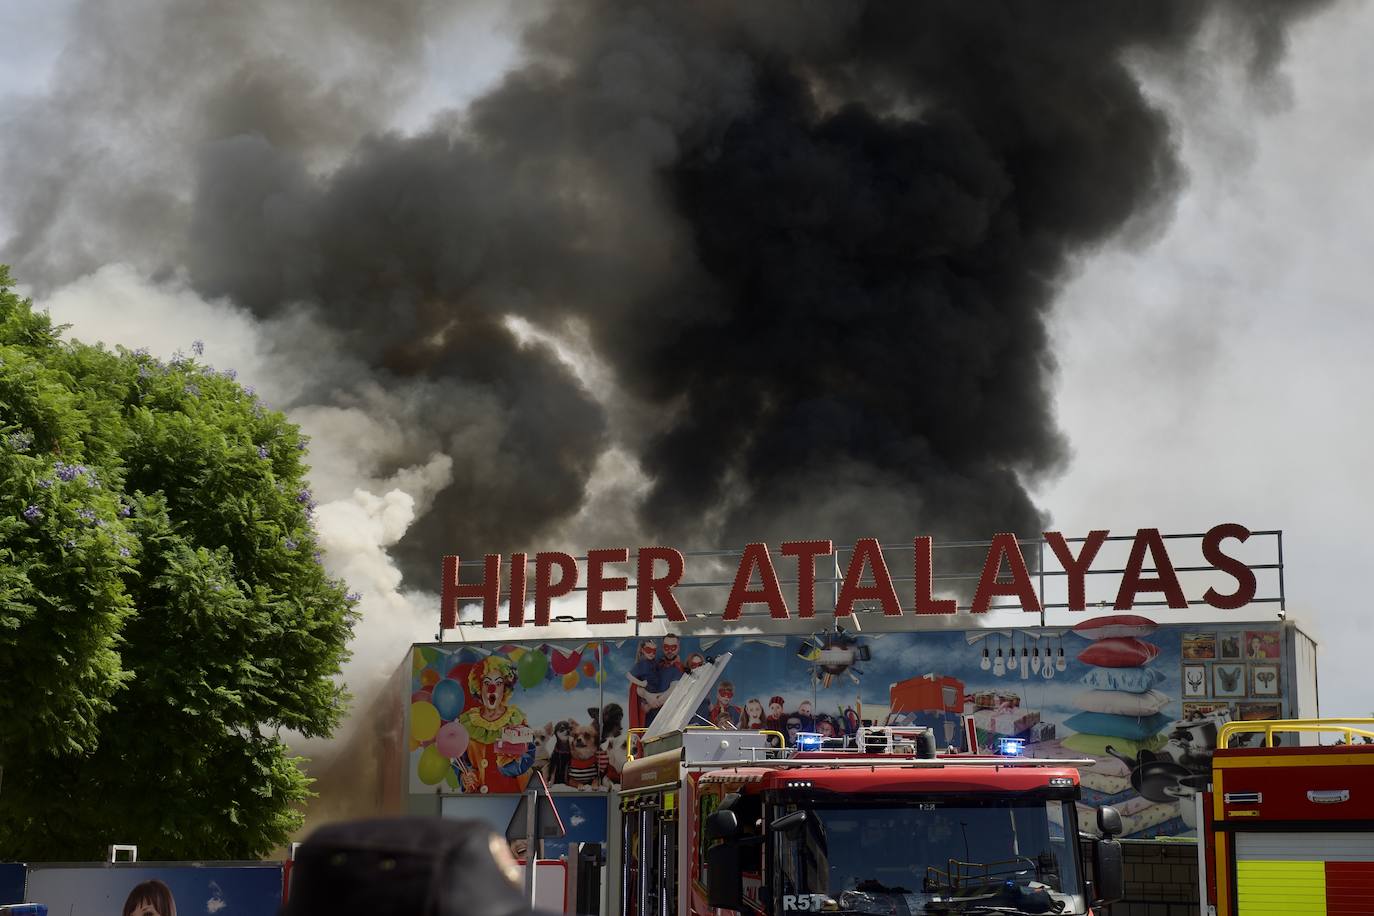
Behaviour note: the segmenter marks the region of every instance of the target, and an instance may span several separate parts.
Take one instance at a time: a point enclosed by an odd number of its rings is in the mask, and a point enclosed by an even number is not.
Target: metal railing
[[[1235,721],[1224,724],[1219,732],[1217,744],[1219,748],[1229,748],[1231,736],[1242,733],[1262,733],[1264,737],[1264,747],[1272,749],[1274,733],[1301,732],[1338,732],[1343,735],[1347,744],[1354,744],[1354,737],[1374,739],[1374,718],[1327,718],[1313,719]]]

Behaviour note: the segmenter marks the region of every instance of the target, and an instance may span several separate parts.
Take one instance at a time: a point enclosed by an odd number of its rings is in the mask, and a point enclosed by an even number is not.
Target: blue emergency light
[[[798,750],[805,751],[818,751],[822,749],[823,745],[823,735],[819,733],[812,733],[798,732],[796,736],[796,745]]]
[[[1026,741],[1022,738],[1002,737],[998,739],[998,751],[1001,756],[1020,756],[1024,754]]]

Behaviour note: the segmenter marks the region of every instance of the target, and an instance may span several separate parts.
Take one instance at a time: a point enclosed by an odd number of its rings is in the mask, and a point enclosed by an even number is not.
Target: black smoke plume
[[[337,332],[346,361],[402,401],[408,431],[387,447],[395,469],[418,464],[437,448],[454,458],[454,478],[398,548],[407,574],[427,586],[442,554],[534,548],[580,509],[598,458],[613,443],[635,454],[652,484],[639,509],[644,534],[677,544],[730,543],[788,535],[985,537],[996,531],[1037,532],[1046,519],[1026,487],[1068,459],[1051,405],[1054,361],[1046,318],[1075,257],[1126,232],[1143,232],[1165,220],[1184,179],[1166,116],[1148,99],[1130,67],[1184,63],[1207,26],[1220,22],[1259,79],[1281,58],[1286,27],[1317,3],[1082,0],[1051,3],[643,2],[565,0],[527,25],[522,63],[474,104],[416,135],[388,131],[388,109],[414,85],[417,46],[447,11],[419,2],[302,5],[307,14],[284,18],[273,3],[144,3],[134,11],[92,3],[69,55],[75,69],[47,107],[29,112],[6,143],[7,185],[28,188],[10,210],[17,229],[3,256],[26,281],[52,284],[108,259],[136,260],[153,273],[185,269],[203,296],[225,296],[266,319],[304,309]],[[615,404],[594,395],[554,353],[511,335],[512,317],[555,333],[583,332],[615,381]],[[133,130],[142,111],[158,132],[131,145],[147,159],[101,162],[77,125],[104,119],[107,131]],[[347,380],[321,372],[315,403],[358,403]]]

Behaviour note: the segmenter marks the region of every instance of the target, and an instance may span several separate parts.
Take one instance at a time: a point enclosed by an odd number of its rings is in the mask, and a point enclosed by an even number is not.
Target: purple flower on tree
[[[130,556],[130,550],[126,547],[121,546],[119,549],[119,555],[126,558]]]
[[[192,350],[194,354],[198,356],[203,355],[204,351],[204,344],[202,340],[197,339],[192,344]]]
[[[345,596],[345,601],[351,605],[359,602],[363,596],[361,593],[355,592],[348,592]]]
[[[270,456],[267,447],[264,445],[259,445],[257,451],[258,457],[261,459],[266,459]]]
[[[83,508],[78,511],[78,516],[83,520],[89,522],[94,522],[96,518],[96,515],[94,511],[88,508]]]
[[[118,513],[120,517],[126,518],[131,515],[131,507],[127,505],[121,504]]]
[[[26,431],[21,431],[10,435],[8,439],[9,446],[17,451],[26,451],[32,444],[33,440],[31,434]]]
[[[21,513],[26,520],[34,521],[42,517],[42,511],[35,505],[30,505]]]
[[[284,538],[284,545],[287,550],[294,551],[299,546],[297,541],[290,537]]]
[[[38,479],[38,486],[43,489],[48,489],[52,487],[53,483],[51,479],[46,478]]]

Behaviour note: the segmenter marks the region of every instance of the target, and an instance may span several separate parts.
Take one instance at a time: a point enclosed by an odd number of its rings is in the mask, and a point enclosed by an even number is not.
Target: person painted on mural
[[[784,712],[785,701],[782,696],[776,695],[770,698],[765,719],[765,727],[770,730],[781,732],[785,731],[786,716]]]
[[[170,888],[160,880],[151,879],[135,886],[127,897],[122,910],[122,916],[176,916],[176,907]]]
[[[740,707],[731,703],[734,695],[734,687],[731,681],[723,681],[717,686],[716,697],[716,703],[711,706],[709,717],[712,723],[720,728],[739,729],[742,718],[742,711]]]
[[[762,730],[765,726],[764,708],[759,698],[751,698],[746,702],[741,727],[752,730]]]
[[[796,747],[798,734],[802,731],[802,719],[795,713],[788,715],[785,721],[785,730],[787,738],[787,743],[789,747]]]
[[[666,635],[662,642],[663,657],[658,661],[658,691],[660,695],[660,707],[673,685],[687,672],[687,667],[679,655],[680,647],[679,638],[675,635]]]
[[[626,676],[630,683],[628,702],[630,717],[630,727],[635,728],[647,727],[652,721],[658,707],[654,702],[658,689],[659,668],[658,663],[658,644],[653,640],[647,639],[640,641],[637,659]]]
[[[503,657],[489,656],[469,672],[467,686],[480,704],[463,712],[457,720],[467,731],[470,739],[468,749],[457,764],[464,792],[483,793],[518,793],[523,791],[530,776],[529,772],[536,756],[536,744],[532,739],[526,744],[509,742],[503,732],[527,727],[524,712],[510,703],[517,678],[515,666]]]
[[[800,721],[801,731],[809,733],[815,733],[817,723],[812,704],[810,700],[804,700],[800,705],[796,714]]]

